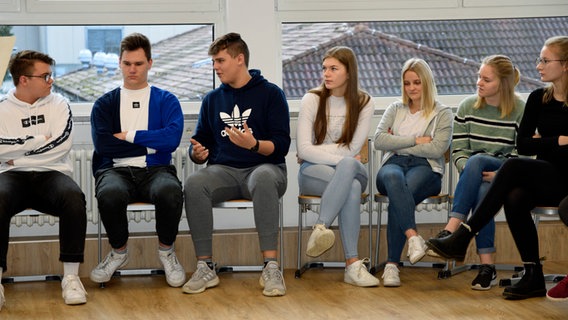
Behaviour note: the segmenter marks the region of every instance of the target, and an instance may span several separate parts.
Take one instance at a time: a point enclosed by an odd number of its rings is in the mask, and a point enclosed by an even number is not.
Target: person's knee
[[[208,179],[198,171],[192,174],[185,180],[183,188],[183,194],[187,200],[193,196],[201,195],[205,192]]]
[[[264,192],[271,193],[276,190],[279,195],[285,191],[287,182],[286,177],[281,174],[276,166],[270,165],[265,165],[259,167],[252,173],[248,182],[248,186],[252,193],[259,191]]]
[[[129,198],[128,191],[118,186],[108,185],[103,187],[98,188],[96,192],[96,196],[98,204],[98,206],[103,208],[107,206],[114,206],[122,203],[127,204]]]
[[[170,183],[172,184],[163,185],[158,192],[156,196],[156,202],[161,202],[167,205],[174,205],[181,204],[183,199],[183,193],[181,187],[175,183]]]
[[[353,157],[344,157],[343,159],[338,162],[337,167],[339,171],[340,167],[342,169],[354,171],[357,167],[359,164],[359,160],[358,160]]]

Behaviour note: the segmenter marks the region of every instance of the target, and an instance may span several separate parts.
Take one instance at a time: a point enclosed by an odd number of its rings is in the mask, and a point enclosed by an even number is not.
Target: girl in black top
[[[568,194],[568,112],[568,36],[558,36],[547,39],[542,49],[536,66],[542,81],[551,83],[545,88],[538,89],[531,93],[527,101],[517,140],[518,154],[530,156],[536,155],[536,159],[518,158],[507,160],[496,175],[488,192],[468,221],[460,226],[458,230],[448,237],[439,239],[430,239],[426,244],[433,250],[445,258],[450,259],[463,260],[471,238],[503,207],[508,224],[524,264],[525,272],[520,282],[506,288],[503,293],[505,298],[517,300],[546,295],[544,278],[540,262],[537,230],[532,220],[531,211],[535,206],[558,206],[559,202]]]

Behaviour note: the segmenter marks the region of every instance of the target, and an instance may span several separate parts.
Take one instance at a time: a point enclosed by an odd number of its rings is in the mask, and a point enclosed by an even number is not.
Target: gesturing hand
[[[227,134],[231,142],[238,146],[242,148],[249,149],[256,145],[256,140],[250,131],[248,126],[245,121],[243,125],[243,129],[242,131],[237,128],[233,126],[229,127],[225,127],[225,131]]]
[[[205,162],[209,155],[209,150],[196,140],[192,138],[191,137],[190,142],[192,145],[192,152],[191,156],[196,162],[200,162],[201,163]]]

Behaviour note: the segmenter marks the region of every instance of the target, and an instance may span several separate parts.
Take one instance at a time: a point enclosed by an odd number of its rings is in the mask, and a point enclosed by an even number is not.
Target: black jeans
[[[86,204],[85,197],[82,191],[72,178],[58,171],[33,171],[29,172],[19,171],[8,171],[0,174],[0,267],[7,270],[7,257],[10,223],[12,217],[23,210],[28,208],[59,217],[60,262],[83,262],[86,230]],[[34,263],[41,263],[40,260]]]
[[[563,179],[563,175],[552,165],[545,161],[522,158],[513,158],[506,161],[496,175],[487,193],[467,222],[475,234],[494,217],[499,211],[503,207],[508,225],[520,254],[523,262],[539,262],[539,255],[538,234],[530,211],[536,206],[557,206],[568,193],[568,182]]]
[[[101,219],[106,230],[111,247],[116,249],[125,246],[129,238],[128,220],[126,212],[127,204],[135,202],[145,202],[154,204],[156,209],[156,229],[159,241],[163,244],[168,246],[173,244],[177,236],[183,203],[183,195],[181,183],[177,177],[175,168],[173,165],[157,166],[147,168],[129,167],[118,167],[101,170],[96,173],[96,196]]]

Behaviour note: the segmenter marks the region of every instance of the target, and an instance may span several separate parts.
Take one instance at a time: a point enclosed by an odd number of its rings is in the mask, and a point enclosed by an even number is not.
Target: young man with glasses
[[[64,276],[62,282],[63,297],[66,304],[73,305],[86,303],[86,292],[78,276],[79,265],[84,259],[84,252],[86,228],[86,206],[85,197],[81,189],[71,177],[72,167],[68,154],[72,146],[72,114],[67,101],[61,96],[50,91],[53,83],[51,68],[56,62],[47,55],[39,52],[26,50],[15,54],[10,61],[9,68],[15,86],[0,103],[0,275],[7,270],[7,256],[9,237],[10,221],[13,216],[28,208],[59,217],[60,260],[63,264]],[[3,290],[0,284],[0,309],[5,301]]]

